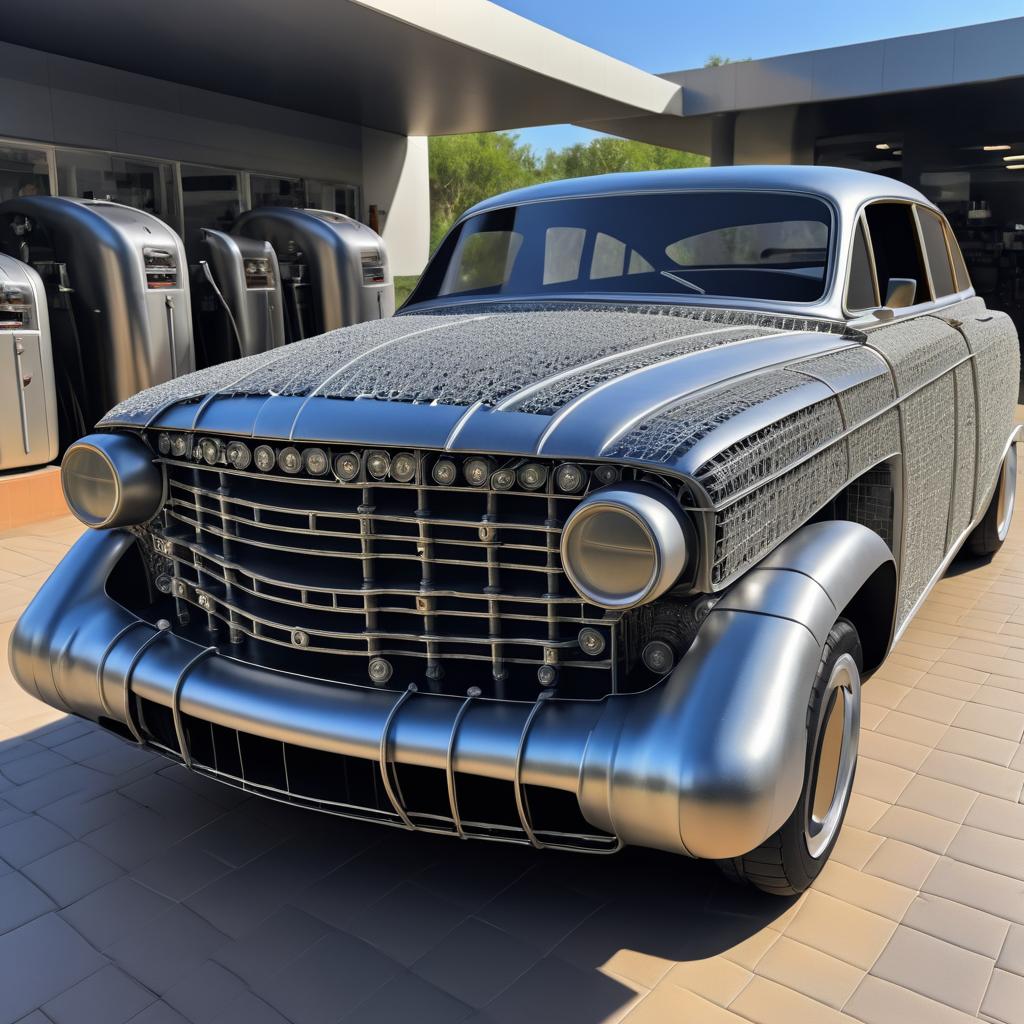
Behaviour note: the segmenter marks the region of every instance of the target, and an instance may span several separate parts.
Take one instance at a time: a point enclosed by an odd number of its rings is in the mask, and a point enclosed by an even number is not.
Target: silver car
[[[12,669],[26,691],[213,778],[274,799],[409,829],[600,853],[635,844],[718,861],[727,872],[773,893],[799,893],[816,878],[836,842],[855,776],[862,679],[878,666],[961,546],[987,556],[1005,539],[1013,509],[1019,348],[1012,322],[977,299],[945,216],[913,188],[870,174],[819,167],[735,167],[607,176],[538,186],[485,201],[456,222],[401,313],[178,379],[118,405],[63,461],[67,502],[89,527],[18,622],[11,644]]]

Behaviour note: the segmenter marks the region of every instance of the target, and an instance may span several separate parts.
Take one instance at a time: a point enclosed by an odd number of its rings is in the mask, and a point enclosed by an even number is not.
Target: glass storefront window
[[[256,209],[269,206],[276,206],[298,209],[307,207],[304,181],[300,178],[290,178],[252,173],[250,178],[251,208]]]
[[[194,165],[181,164],[181,174],[185,247],[190,263],[202,258],[200,229],[207,228],[226,231],[230,229],[242,210],[242,193],[241,172]]]
[[[250,173],[251,204],[253,209],[266,206],[280,206],[292,208],[308,208],[340,213],[353,217],[357,217],[358,205],[358,190],[353,186],[310,179],[284,177]]]
[[[324,210],[343,214],[355,218],[358,210],[358,198],[357,189],[353,186],[308,179],[305,180],[307,204],[309,208]]]
[[[155,214],[176,230],[180,230],[180,217],[177,207],[176,190],[172,165],[168,163],[127,158],[91,151],[57,149],[56,157],[59,194],[72,197],[114,201]]]
[[[25,147],[7,146],[0,146],[0,202],[21,196],[48,195],[50,191],[47,155],[45,151]]]

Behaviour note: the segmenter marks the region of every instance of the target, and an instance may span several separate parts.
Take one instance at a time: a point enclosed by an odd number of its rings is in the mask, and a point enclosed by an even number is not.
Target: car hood
[[[99,426],[155,426],[304,441],[397,445],[513,453],[602,457],[627,432],[680,398],[733,378],[847,346],[857,340],[842,324],[773,314],[679,306],[576,306],[549,304],[539,307],[473,306],[450,312],[404,315],[345,328],[278,349],[190,374],[136,395],[112,409]]]

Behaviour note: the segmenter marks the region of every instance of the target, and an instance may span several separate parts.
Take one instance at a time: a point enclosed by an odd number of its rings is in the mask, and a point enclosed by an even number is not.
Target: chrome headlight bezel
[[[153,518],[165,502],[165,477],[151,450],[138,438],[125,434],[111,433],[89,435],[73,443],[66,451],[61,463],[61,487],[68,508],[83,524],[93,529],[106,529],[143,524]],[[110,498],[101,515],[99,510],[89,508],[90,502],[83,493],[81,481],[75,479],[76,467],[86,457],[109,474]]]
[[[563,527],[560,547],[562,566],[572,586],[585,601],[602,608],[621,611],[653,601],[677,583],[690,564],[694,533],[692,526],[672,495],[656,486],[642,483],[612,485],[593,491],[571,513]],[[649,553],[647,563],[621,544],[626,535],[642,539]],[[615,564],[618,558],[634,561],[631,572]],[[587,529],[598,532],[598,536],[586,537]],[[617,588],[609,583],[616,578],[621,585]]]

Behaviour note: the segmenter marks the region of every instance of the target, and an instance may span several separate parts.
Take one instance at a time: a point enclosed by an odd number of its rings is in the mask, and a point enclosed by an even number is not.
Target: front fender
[[[585,816],[594,824],[614,832],[628,842],[714,859],[744,855],[782,826],[797,803],[805,775],[807,706],[825,640],[837,617],[879,567],[893,561],[889,547],[868,528],[844,521],[805,526],[737,584],[710,612],[689,652],[664,684],[641,695],[615,697],[590,738],[580,780],[579,799]]]

